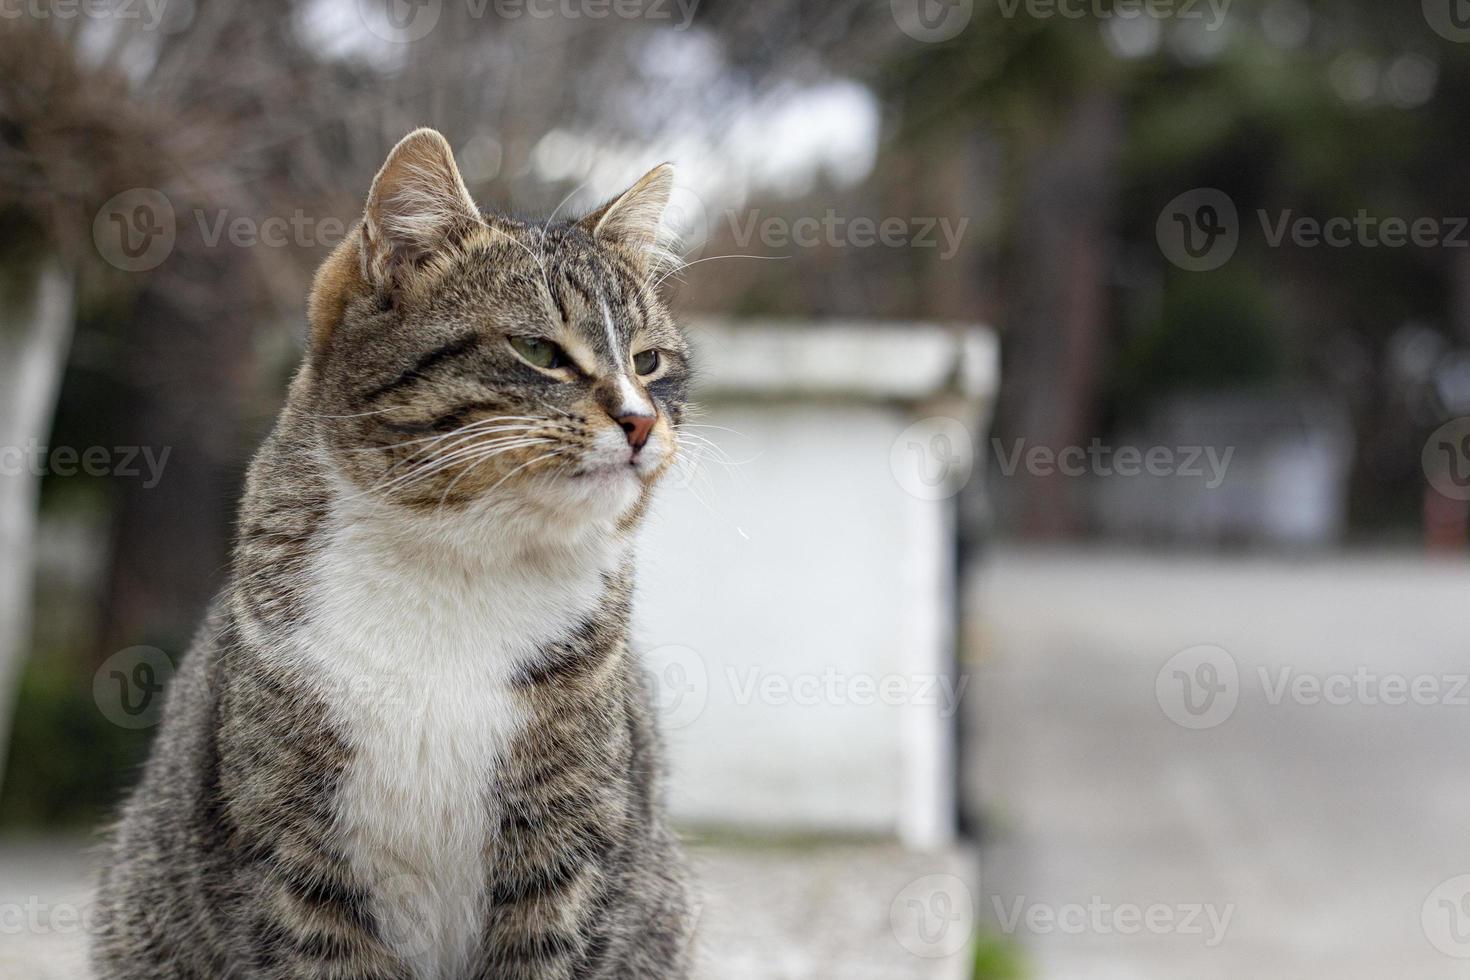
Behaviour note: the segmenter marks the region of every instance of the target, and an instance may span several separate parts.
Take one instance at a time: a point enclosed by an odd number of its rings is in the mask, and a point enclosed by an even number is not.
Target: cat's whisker
[[[452,491],[459,481],[481,463],[501,453],[494,453],[481,458],[473,459],[466,463],[463,471],[451,481],[449,485],[441,496],[438,507],[442,508]],[[537,461],[533,460],[514,469],[499,481],[490,489],[492,490],[499,486],[504,480],[531,462]],[[559,450],[538,458],[547,458],[548,456],[560,454]],[[548,443],[554,440],[545,439],[536,441],[540,443]],[[534,441],[531,445],[538,444]]]
[[[372,492],[387,495],[403,493],[428,482],[434,477],[458,464],[471,468],[500,455],[524,448],[530,448],[548,443],[544,440],[522,446],[506,447],[498,451],[469,456],[464,459],[452,461],[427,472],[408,474],[383,487],[374,488]]]
[[[555,413],[555,416],[559,418],[572,418],[576,417],[574,413],[556,407],[547,402],[543,399],[537,398],[537,402],[551,412]]]
[[[487,492],[492,492],[512,476],[529,466],[535,463],[565,453],[564,449],[558,449],[534,458],[526,462],[519,465],[500,478]]]
[[[562,207],[566,205],[573,197],[587,186],[590,182],[590,178],[584,181],[567,194],[563,198],[554,209],[543,224],[541,230],[543,241],[544,242],[546,234],[551,224]]]
[[[382,453],[424,443],[430,443],[454,437],[463,433],[470,426],[463,426],[449,432],[377,446],[353,447],[344,451],[355,453]],[[508,425],[491,428],[478,428],[474,431],[481,433],[524,430],[535,428],[533,422],[519,425]]]
[[[761,260],[783,260],[790,256],[768,256],[744,254],[733,254],[707,257],[687,263],[682,263],[659,277],[655,282],[653,288],[657,288],[668,278],[679,275],[685,270],[699,264],[720,259],[730,259],[743,258]]]
[[[428,442],[428,446],[412,454],[401,462],[410,463],[423,458],[447,441],[452,441],[444,448],[450,448],[467,438],[489,433],[526,431],[534,428],[546,420],[534,419],[522,425],[499,424],[515,417],[488,417],[462,426],[449,432],[414,440],[408,440],[383,447],[370,447],[380,449],[389,449]]]
[[[425,479],[451,466],[483,454],[492,455],[522,447],[552,441],[543,437],[517,437],[512,439],[466,446],[432,457],[408,473],[401,475],[398,479],[412,482],[416,479]]]
[[[303,417],[315,419],[328,420],[346,419],[359,418],[380,415],[393,411],[393,408],[385,408],[377,410],[365,412],[348,414],[323,414],[302,412]]]
[[[462,454],[480,449],[487,449],[509,444],[517,440],[531,437],[525,433],[514,433],[487,439],[477,439],[469,437],[430,451],[420,452],[390,465],[382,474],[382,479],[386,480],[401,469],[407,467],[410,473],[419,473],[444,460],[458,458]]]
[[[705,448],[710,454],[712,458],[728,467],[734,467],[744,465],[758,458],[758,454],[746,460],[734,460],[725,449],[706,437],[693,432],[681,432],[681,440],[686,440],[693,446]]]
[[[542,272],[543,278],[547,277],[546,269],[539,256],[516,237],[503,229],[495,226],[480,216],[479,221],[483,227],[500,235],[527,253]]]
[[[380,481],[362,493],[385,492],[425,480],[458,462],[483,453],[486,458],[530,445],[536,445],[553,441],[539,437],[522,439],[510,442],[496,442],[459,448],[431,459],[418,468],[387,481]]]
[[[545,244],[549,228],[558,211],[590,182],[589,178],[566,195],[558,204],[543,224],[541,230],[541,254],[545,258]],[[551,259],[551,267],[555,268],[555,260],[565,242],[565,237],[563,237]],[[550,281],[544,264],[541,271],[549,294],[552,290]]]
[[[542,440],[548,437],[522,434],[502,436],[487,440],[477,440],[447,448],[437,453],[421,457],[411,467],[411,474],[419,474],[439,468],[444,464],[453,462],[476,454],[480,452],[512,447],[529,440]]]
[[[727,432],[744,438],[748,438],[744,432],[728,427],[703,423],[695,423],[685,422],[680,424],[679,428],[681,431],[689,429],[707,429]]]

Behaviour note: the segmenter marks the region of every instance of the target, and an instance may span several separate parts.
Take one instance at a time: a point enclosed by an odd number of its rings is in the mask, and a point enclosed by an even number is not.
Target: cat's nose
[[[635,453],[643,448],[656,421],[656,416],[648,414],[639,414],[618,415],[615,420],[625,434],[629,445]]]

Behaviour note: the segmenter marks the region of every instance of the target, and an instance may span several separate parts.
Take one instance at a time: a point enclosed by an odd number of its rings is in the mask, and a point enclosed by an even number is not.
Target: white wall
[[[766,402],[714,401],[699,422],[735,430],[693,429],[718,444],[737,464],[702,463],[691,481],[682,472],[661,491],[641,547],[638,645],[666,682],[665,728],[675,774],[671,789],[676,816],[687,821],[775,829],[899,834],[916,847],[942,844],[952,835],[951,723],[936,675],[949,674],[954,500],[926,501],[905,492],[890,469],[890,449],[912,419],[897,405],[838,400]],[[888,679],[889,697],[851,687]]]

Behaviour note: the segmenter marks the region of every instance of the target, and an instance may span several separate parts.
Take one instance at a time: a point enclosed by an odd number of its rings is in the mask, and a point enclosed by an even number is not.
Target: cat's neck
[[[599,610],[611,584],[631,575],[631,543],[626,532],[593,523],[551,522],[543,514],[502,503],[425,512],[397,506],[362,490],[336,473],[318,453],[280,456],[303,466],[272,466],[274,479],[261,479],[247,499],[245,527],[237,556],[237,607],[248,633],[272,647],[295,647],[304,639],[367,647],[379,636],[452,650],[472,647],[483,636],[512,660],[522,660]],[[281,539],[293,542],[286,556],[272,545]]]
[[[627,533],[608,523],[559,521],[546,512],[514,500],[490,500],[448,509],[423,511],[405,508],[363,492],[338,474],[330,478],[326,525],[327,539],[340,546],[349,545],[366,560],[393,567],[412,566],[431,578],[450,577],[457,581],[493,580],[507,575],[558,579],[611,571],[627,557],[630,547]]]

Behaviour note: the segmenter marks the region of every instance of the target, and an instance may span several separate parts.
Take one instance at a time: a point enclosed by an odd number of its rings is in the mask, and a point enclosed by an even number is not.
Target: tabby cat
[[[92,961],[101,980],[528,980],[687,977],[691,926],[680,852],[663,816],[655,726],[645,675],[628,642],[632,579],[631,540],[657,480],[672,463],[689,381],[689,349],[658,295],[659,228],[673,179],[666,164],[584,219],[542,224],[482,213],[469,196],[444,137],[421,128],[393,150],[372,185],[363,218],[318,271],[309,302],[310,344],[277,424],[249,470],[229,580],[174,681],[151,760],[109,840]]]

